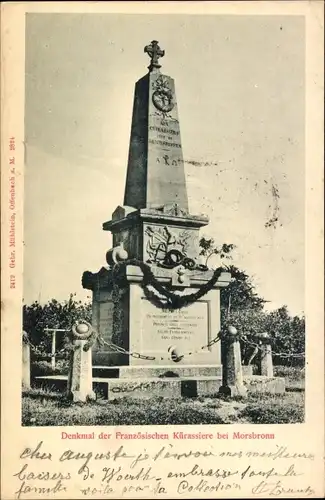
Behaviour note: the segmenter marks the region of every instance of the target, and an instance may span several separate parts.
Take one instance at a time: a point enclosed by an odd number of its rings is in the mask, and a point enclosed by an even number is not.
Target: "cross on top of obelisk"
[[[148,68],[150,72],[154,69],[158,69],[162,66],[159,63],[159,58],[164,56],[165,55],[165,51],[160,48],[158,44],[158,41],[154,40],[149,44],[149,45],[145,46],[144,51],[146,53],[151,57],[150,66],[149,64]]]

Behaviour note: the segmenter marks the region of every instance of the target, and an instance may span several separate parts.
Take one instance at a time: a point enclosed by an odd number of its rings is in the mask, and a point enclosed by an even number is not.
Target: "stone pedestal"
[[[111,220],[103,223],[103,230],[112,232],[113,238],[113,247],[123,244],[123,247],[130,257],[142,260],[148,263],[164,264],[167,253],[171,250],[182,253],[187,258],[197,262],[199,247],[199,229],[207,225],[209,221],[206,216],[189,214],[188,211],[182,208],[177,204],[167,204],[152,208],[148,208],[138,209],[127,206],[120,206],[113,212]]]
[[[106,343],[102,348],[93,347],[93,365],[119,366],[123,365],[138,366],[169,366],[173,368],[192,365],[208,365],[212,367],[222,365],[220,343],[207,346],[220,332],[220,289],[229,284],[230,273],[222,273],[214,288],[197,301],[181,309],[172,310],[160,309],[147,298],[142,287],[143,274],[139,266],[127,265],[118,289],[114,290],[111,272],[103,269],[99,275],[88,276],[87,287],[93,288],[93,327],[100,332]],[[167,270],[156,267],[154,271],[157,280],[166,287],[170,287],[173,292],[180,295],[187,295],[193,293],[212,276],[212,272],[187,271],[184,278],[189,283],[188,287],[172,286],[177,280],[177,270]],[[132,353],[140,353],[150,359],[144,359],[117,352],[109,346],[110,342]],[[175,351],[178,355],[174,356]]]
[[[242,369],[240,344],[237,331],[234,327],[229,327],[225,343],[226,344],[225,351],[223,369],[223,374],[222,385],[219,390],[220,393],[231,396],[240,396],[245,397],[247,394],[247,390],[244,385],[243,373]]]
[[[27,334],[23,331],[22,353],[22,385],[23,389],[30,389],[30,345],[27,338]]]
[[[92,370],[92,356],[91,349],[85,349],[92,333],[91,325],[84,323],[77,323],[72,330],[72,343],[73,349],[71,355],[69,377],[68,375],[67,394],[74,402],[84,402],[90,399],[95,399],[96,397],[93,391]]]

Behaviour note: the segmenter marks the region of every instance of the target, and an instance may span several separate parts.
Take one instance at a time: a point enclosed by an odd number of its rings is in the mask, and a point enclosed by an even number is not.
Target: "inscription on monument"
[[[144,307],[142,325],[142,345],[144,350],[159,351],[166,351],[170,344],[174,344],[179,346],[185,351],[190,351],[201,347],[209,341],[209,308],[207,302],[200,301],[180,310],[170,311],[164,311],[158,309],[144,298],[143,302]]]
[[[150,139],[149,138],[149,143],[154,144],[160,145],[163,146],[172,147],[181,148],[181,146],[180,144],[172,143],[167,141],[163,141],[159,139],[158,140]]]
[[[166,120],[155,119],[152,117],[153,124],[149,126],[149,143],[153,145],[161,146],[167,148],[172,148],[181,149],[180,134],[178,122],[165,119]]]
[[[161,134],[168,134],[172,136],[179,136],[180,134],[180,132],[172,129],[172,128],[161,127],[155,126],[151,126],[150,125],[149,130],[155,131]],[[162,120],[161,123],[161,124],[166,123],[166,122]],[[167,124],[168,126],[168,121]]]

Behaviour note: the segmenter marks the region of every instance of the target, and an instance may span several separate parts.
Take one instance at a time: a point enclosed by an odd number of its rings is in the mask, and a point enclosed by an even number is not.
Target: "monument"
[[[220,329],[220,289],[228,285],[231,275],[220,270],[218,275],[201,264],[199,258],[199,229],[208,224],[208,218],[200,214],[191,214],[189,210],[180,128],[174,80],[161,72],[160,60],[165,54],[155,40],[143,49],[150,57],[148,73],[135,84],[133,112],[124,200],[123,205],[117,207],[109,221],[103,223],[103,229],[112,233],[114,246],[106,255],[108,266],[100,269],[98,273],[84,272],[82,280],[83,287],[93,291],[93,325],[100,333],[105,345],[93,348],[93,374],[99,376],[105,373],[107,377],[162,376],[169,373],[177,376],[221,376],[221,348],[216,339]]]
[[[220,335],[220,290],[229,284],[231,275],[222,268],[211,270],[200,262],[199,230],[208,224],[208,218],[201,214],[192,214],[189,207],[174,79],[161,73],[159,59],[165,55],[155,40],[144,48],[150,59],[149,72],[135,84],[133,112],[124,200],[123,204],[115,209],[110,220],[103,223],[103,230],[112,232],[113,246],[106,254],[106,264],[96,273],[85,271],[82,277],[83,287],[92,291],[92,325],[81,319],[72,327],[71,337],[72,345],[69,376],[59,375],[36,377],[37,384],[67,384],[67,394],[76,402],[95,398],[95,391],[99,391],[109,400],[120,397],[149,398],[156,395],[168,397],[191,396],[215,396],[218,392],[232,396],[246,396],[247,392],[262,392],[283,393],[285,389],[284,379],[273,376],[271,341],[267,333],[262,334],[253,356],[259,354],[259,375],[253,375],[253,365],[242,366],[240,341],[246,337],[230,325],[224,335]]]
[[[104,222],[103,229],[113,234],[113,249],[106,254],[108,267],[104,267],[97,273],[84,272],[82,286],[93,291],[93,325],[100,333],[105,343],[101,348],[93,348],[93,363],[96,374],[104,372],[102,367],[118,367],[118,373],[133,375],[141,372],[130,368],[141,367],[142,375],[154,374],[161,375],[168,371],[181,376],[187,373],[221,375],[221,352],[220,343],[208,344],[217,336],[220,329],[220,288],[227,286],[231,277],[229,273],[220,272],[217,280],[214,273],[199,262],[199,229],[209,223],[205,215],[193,215],[189,211],[178,111],[174,80],[161,72],[160,59],[165,55],[155,40],[143,49],[150,57],[149,72],[136,83],[135,88],[127,174],[123,205],[117,207],[110,221]],[[160,293],[162,287],[174,296],[189,297],[207,287],[201,298],[179,308]],[[128,263],[122,268],[118,264],[124,261]],[[113,373],[112,368],[105,373]]]

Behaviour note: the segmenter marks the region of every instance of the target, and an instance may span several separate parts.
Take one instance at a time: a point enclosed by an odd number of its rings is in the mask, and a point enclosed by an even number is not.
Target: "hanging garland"
[[[114,265],[112,272],[113,283],[116,283],[122,270],[126,268],[127,265],[139,266],[143,274],[143,278],[142,285],[146,298],[156,305],[158,307],[162,309],[170,309],[168,310],[180,309],[189,305],[197,301],[211,290],[217,282],[220,276],[226,270],[221,267],[215,270],[213,276],[208,282],[201,286],[199,290],[191,294],[185,295],[179,295],[172,292],[165,288],[155,277],[149,265],[137,259],[131,259],[126,261],[120,262]],[[163,298],[148,288],[150,286],[156,290]]]
[[[112,297],[113,305],[113,328],[112,343],[116,344],[123,347],[123,311],[120,305],[120,288],[117,283],[113,281]]]

